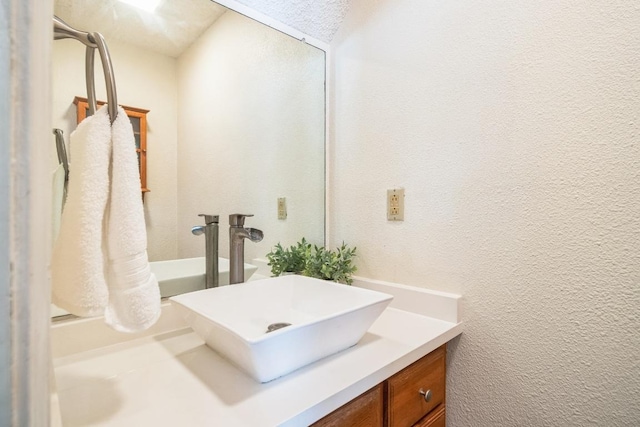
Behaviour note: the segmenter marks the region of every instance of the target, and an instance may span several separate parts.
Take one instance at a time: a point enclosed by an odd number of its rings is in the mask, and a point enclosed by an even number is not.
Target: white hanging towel
[[[156,322],[160,314],[160,296],[157,280],[150,271],[146,249],[146,233],[133,131],[125,112],[120,108],[116,120],[111,127],[106,105],[91,116],[85,119],[71,136],[71,149],[74,160],[70,174],[67,202],[62,217],[60,233],[53,250],[52,272],[53,302],[70,313],[85,317],[104,315],[107,324],[118,331],[133,332],[144,330]]]
[[[52,278],[52,302],[59,307],[73,314],[84,317],[90,317],[103,315],[108,302],[108,292],[105,279],[105,267],[102,243],[104,214],[109,194],[109,167],[111,147],[111,128],[106,106],[82,121],[71,135],[70,149],[74,161],[71,166],[67,200],[61,219],[59,234],[53,248],[51,268]]]
[[[112,147],[111,194],[106,213],[105,225],[108,260],[107,279],[109,294],[109,301],[105,314],[105,320],[112,328],[124,332],[137,332],[148,328],[158,320],[160,313],[160,294],[157,280],[150,270],[147,252],[147,237],[141,193],[141,185],[133,131],[131,124],[124,110],[119,107],[117,116],[112,126]]]

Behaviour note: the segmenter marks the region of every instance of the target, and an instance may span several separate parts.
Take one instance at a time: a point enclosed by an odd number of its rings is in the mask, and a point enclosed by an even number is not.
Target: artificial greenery
[[[274,276],[278,276],[284,273],[301,273],[304,271],[306,263],[312,249],[311,244],[306,241],[304,237],[302,240],[289,248],[283,248],[280,243],[276,244],[273,250],[267,254],[267,258],[269,261],[268,265],[271,266],[271,271]]]
[[[350,285],[354,282],[351,277],[357,268],[353,263],[353,259],[356,255],[356,248],[349,248],[344,242],[343,245],[335,250],[330,250],[323,247],[315,247],[306,263],[306,267],[303,273],[304,275],[325,280],[329,280]]]
[[[349,248],[345,243],[334,251],[323,247],[312,246],[304,239],[289,248],[283,248],[279,242],[267,256],[272,274],[278,276],[288,272],[301,273],[306,276],[348,284],[352,284],[352,275],[356,270],[353,260],[356,255],[356,248]]]

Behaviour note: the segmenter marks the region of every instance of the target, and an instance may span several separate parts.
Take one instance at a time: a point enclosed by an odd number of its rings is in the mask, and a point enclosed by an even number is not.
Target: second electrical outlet
[[[387,219],[390,221],[404,221],[404,197],[405,197],[403,188],[398,188],[396,189],[391,189],[387,190]]]

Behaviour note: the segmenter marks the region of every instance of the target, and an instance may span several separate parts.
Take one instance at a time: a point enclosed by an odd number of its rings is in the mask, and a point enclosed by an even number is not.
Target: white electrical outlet
[[[278,198],[277,204],[278,208],[278,218],[279,220],[283,220],[287,219],[287,215],[286,198],[284,197],[280,197],[282,198]]]
[[[404,221],[404,189],[399,188],[397,189],[391,189],[387,190],[387,219],[390,221]]]

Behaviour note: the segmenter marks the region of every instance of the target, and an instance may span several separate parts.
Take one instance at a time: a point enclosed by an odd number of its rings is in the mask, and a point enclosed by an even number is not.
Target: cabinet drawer
[[[312,427],[382,427],[383,423],[383,387],[380,383],[379,385],[361,395],[355,399],[331,413],[312,425]]]
[[[388,379],[388,395],[387,408],[389,427],[411,427],[439,405],[445,403],[445,368],[446,344]],[[420,390],[430,393],[430,397],[427,401],[424,395],[420,394]]]
[[[413,427],[446,427],[445,410],[445,406],[441,405],[424,418],[414,425]]]

